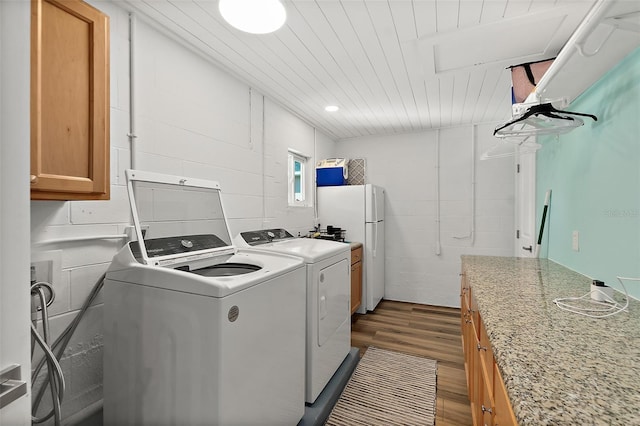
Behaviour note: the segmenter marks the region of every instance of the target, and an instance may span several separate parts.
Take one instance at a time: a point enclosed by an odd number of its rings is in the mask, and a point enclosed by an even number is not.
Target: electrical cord
[[[623,280],[636,281],[640,281],[640,278],[636,278],[622,277],[618,276],[617,278],[623,288],[625,296],[625,303],[621,304],[602,291],[598,290],[592,290],[580,297],[555,298],[553,301],[560,309],[592,318],[604,318],[612,316],[624,311],[628,311],[629,301],[629,295]],[[605,298],[604,302],[591,299],[591,292],[598,292]]]
[[[57,362],[61,359],[68,344],[80,321],[97,296],[103,286],[106,273],[104,273],[97,281],[94,285],[89,295],[85,301],[79,312],[72,321],[50,346],[53,357]],[[48,375],[44,383],[37,393],[32,405],[32,411],[36,413],[50,380]],[[37,377],[44,364],[48,362],[46,357],[42,357],[33,371],[32,377]],[[63,386],[58,388],[64,391]],[[62,372],[60,369],[60,375],[62,378]],[[60,401],[62,401],[62,397],[59,397]],[[32,330],[35,328],[32,324]],[[50,414],[47,418],[51,417]]]
[[[38,289],[43,286],[48,289],[50,296],[49,300],[46,302],[46,307],[50,306],[55,298],[55,293],[50,283],[42,281],[43,282],[37,282],[34,280],[32,280],[30,290],[32,295],[35,295],[35,288],[36,284]],[[31,312],[36,312],[42,309],[41,307],[43,305],[45,305],[42,300],[40,301],[41,305],[39,307],[35,299],[35,297],[31,297]],[[36,340],[34,334],[31,337],[31,358],[32,360],[35,352],[36,344]],[[36,317],[32,322],[34,324],[37,319]]]
[[[48,369],[48,382],[50,386],[53,407],[51,411],[42,417],[32,416],[32,423],[41,423],[54,416],[55,426],[61,425],[61,409],[60,405],[64,396],[65,386],[64,378],[60,364],[51,350],[49,344],[50,338],[50,334],[48,312],[48,306],[53,300],[53,291],[50,284],[45,282],[37,282],[31,286],[31,293],[39,297],[40,301],[40,309],[42,313],[42,324],[44,339],[38,332],[32,321],[31,326],[32,339],[42,348],[44,354],[42,359],[46,361]],[[47,287],[50,292],[51,296],[48,302],[47,301],[43,287]],[[37,373],[31,376],[33,382],[37,376]],[[35,348],[32,346],[32,356]]]

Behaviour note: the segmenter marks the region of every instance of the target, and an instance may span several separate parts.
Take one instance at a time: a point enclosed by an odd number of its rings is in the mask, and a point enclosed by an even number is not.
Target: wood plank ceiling
[[[284,26],[273,34],[255,35],[243,33],[229,26],[219,15],[217,0],[124,0],[125,6],[181,39],[231,73],[337,140],[368,135],[401,133],[484,122],[504,121],[511,117],[510,72],[506,66],[555,57],[594,3],[589,0],[284,0],[288,19]],[[339,112],[330,113],[323,110],[326,105],[339,105]]]

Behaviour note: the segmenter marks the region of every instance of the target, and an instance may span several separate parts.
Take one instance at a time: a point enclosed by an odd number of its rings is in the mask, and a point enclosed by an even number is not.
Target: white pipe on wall
[[[267,198],[266,189],[266,154],[265,125],[265,96],[262,94],[261,99],[262,108],[261,115],[262,113],[261,134],[262,166],[262,227],[265,228],[267,227],[267,220],[266,213],[267,215],[266,196]]]
[[[460,240],[468,238],[470,239],[470,245],[473,246],[475,241],[475,216],[476,207],[475,209],[476,199],[476,175],[475,170],[476,164],[476,140],[477,138],[476,125],[472,125],[471,130],[471,166],[470,170],[471,174],[471,180],[470,184],[471,188],[470,201],[470,234],[463,236],[455,236],[452,238]]]
[[[311,188],[314,195],[314,222],[312,228],[318,223],[318,208],[317,185],[315,173],[315,165],[318,161],[317,156],[317,130],[315,126],[313,127],[314,133],[314,144],[312,164],[309,164],[310,173],[311,177]]]
[[[436,247],[435,252],[438,257],[441,253],[441,244],[440,221],[440,129],[436,129],[436,143],[435,166],[436,194],[436,220],[435,218],[436,226]]]
[[[137,137],[136,132],[135,109],[135,46],[134,39],[135,41],[136,18],[133,13],[129,13],[129,133],[126,135],[129,137],[130,145],[130,165],[131,169],[137,169],[137,163],[135,140]]]
[[[470,241],[470,245],[473,246],[475,241],[475,232],[476,210],[476,173],[475,171],[476,161],[477,127],[476,125],[472,125],[471,157],[471,222]]]
[[[31,243],[35,246],[38,246],[54,244],[73,242],[89,241],[98,240],[118,240],[130,238],[125,234],[114,234],[112,235],[108,234],[106,235],[94,235],[71,237],[63,238],[59,238],[47,240],[38,241]]]

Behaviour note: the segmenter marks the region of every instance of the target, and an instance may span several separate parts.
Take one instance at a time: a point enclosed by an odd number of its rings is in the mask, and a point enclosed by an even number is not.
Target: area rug
[[[435,421],[437,362],[429,359],[381,349],[373,347],[369,347],[360,361],[354,373],[325,424],[329,426],[352,426],[359,425],[374,426],[411,425],[434,425]]]

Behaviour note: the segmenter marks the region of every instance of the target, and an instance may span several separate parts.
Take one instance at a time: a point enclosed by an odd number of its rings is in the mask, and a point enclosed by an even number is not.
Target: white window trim
[[[308,207],[311,205],[310,201],[311,189],[308,183],[308,177],[310,165],[310,157],[294,149],[288,149],[287,155],[288,173],[287,191],[288,193],[288,203],[289,207]],[[298,201],[295,200],[294,189],[294,163],[296,160],[302,164],[301,185],[304,200]]]

